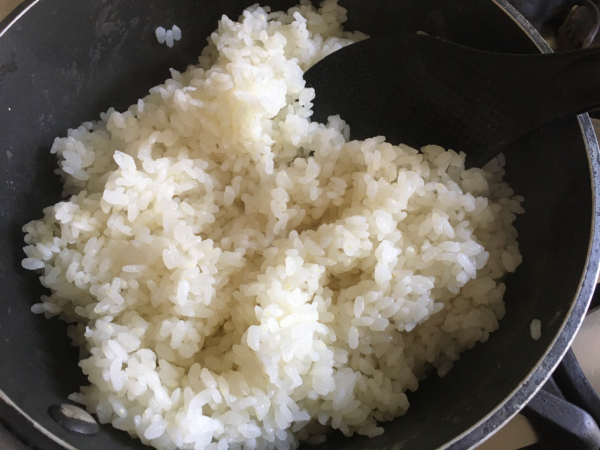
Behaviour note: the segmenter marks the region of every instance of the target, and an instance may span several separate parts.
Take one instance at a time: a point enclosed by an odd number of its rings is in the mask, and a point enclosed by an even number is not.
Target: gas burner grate
[[[600,0],[508,0],[549,42],[555,51],[566,51],[600,45]]]
[[[600,399],[591,386],[581,368],[572,350],[570,349],[552,376],[537,394],[521,412],[524,416],[528,418],[540,438],[538,442],[525,448],[532,450],[599,450],[600,446]]]

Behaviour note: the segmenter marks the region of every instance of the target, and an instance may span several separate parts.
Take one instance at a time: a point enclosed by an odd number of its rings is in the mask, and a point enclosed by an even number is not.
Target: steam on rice
[[[522,202],[503,180],[502,157],[479,169],[464,170],[464,154],[428,144],[419,151],[404,145],[392,146],[381,136],[361,142],[348,140],[349,128],[337,115],[324,124],[310,121],[314,91],[305,87],[302,73],[326,55],[367,36],[342,31],[347,12],[331,0],[326,0],[318,11],[306,2],[285,12],[272,12],[266,7],[251,6],[236,23],[224,15],[198,62],[183,73],[171,70],[171,77],[123,113],[111,109],[97,122],[87,122],[54,142],[66,200],[44,209],[44,218],[26,224],[24,268],[41,271],[41,282],[52,292],[31,310],[70,322],[69,335],[82,352],[81,368],[92,383],[70,398],[85,405],[89,412],[159,449],[294,449],[300,440],[317,445],[333,427],[345,434],[376,436],[384,432],[379,424],[404,414],[409,406],[405,391],[414,390],[431,369],[445,376],[462,351],[488,339],[504,314],[502,277],[521,263],[513,222]],[[167,39],[165,30],[157,31],[158,40]]]

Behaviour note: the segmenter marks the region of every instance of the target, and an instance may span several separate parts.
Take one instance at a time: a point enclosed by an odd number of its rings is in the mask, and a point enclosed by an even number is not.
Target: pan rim
[[[20,4],[9,14],[6,17],[0,24],[0,38],[24,15],[27,11],[41,0],[26,0]]]

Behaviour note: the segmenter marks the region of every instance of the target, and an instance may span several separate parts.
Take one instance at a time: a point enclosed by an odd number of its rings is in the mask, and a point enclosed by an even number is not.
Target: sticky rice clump
[[[504,314],[502,277],[521,263],[513,222],[522,202],[505,183],[502,156],[481,169],[464,169],[465,154],[431,145],[419,149],[391,145],[382,137],[350,142],[348,126],[336,115],[325,124],[310,121],[314,90],[306,88],[302,73],[325,56],[367,36],[342,31],[347,12],[334,1],[326,0],[318,10],[306,2],[285,12],[272,12],[266,7],[248,7],[237,22],[223,16],[197,63],[181,73],[171,69],[171,78],[122,113],[111,109],[96,122],[87,122],[53,143],[66,200],[44,209],[44,218],[26,224],[24,268],[41,271],[41,282],[52,292],[31,310],[70,322],[69,335],[81,351],[81,368],[91,384],[70,397],[104,422],[138,437],[145,443],[164,450],[291,449],[301,442],[323,443],[330,429],[376,437],[384,431],[379,424],[404,414],[409,406],[405,391],[414,389],[432,369],[445,376],[462,351],[488,339]]]

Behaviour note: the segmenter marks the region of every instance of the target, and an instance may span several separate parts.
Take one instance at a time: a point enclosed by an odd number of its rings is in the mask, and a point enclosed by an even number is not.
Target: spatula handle
[[[503,64],[499,69],[509,82],[501,84],[499,94],[504,96],[508,111],[512,113],[512,124],[507,131],[506,136],[495,145],[473,154],[468,161],[468,165],[477,167],[481,166],[511,143],[527,133],[561,118],[587,112],[600,107],[600,47],[570,52],[541,55],[502,55]]]
[[[550,57],[557,62],[553,72],[550,67],[548,88],[546,97],[547,105],[549,109],[548,113],[553,115],[557,118],[562,116],[582,113],[600,107],[600,48],[595,48],[553,55]]]

